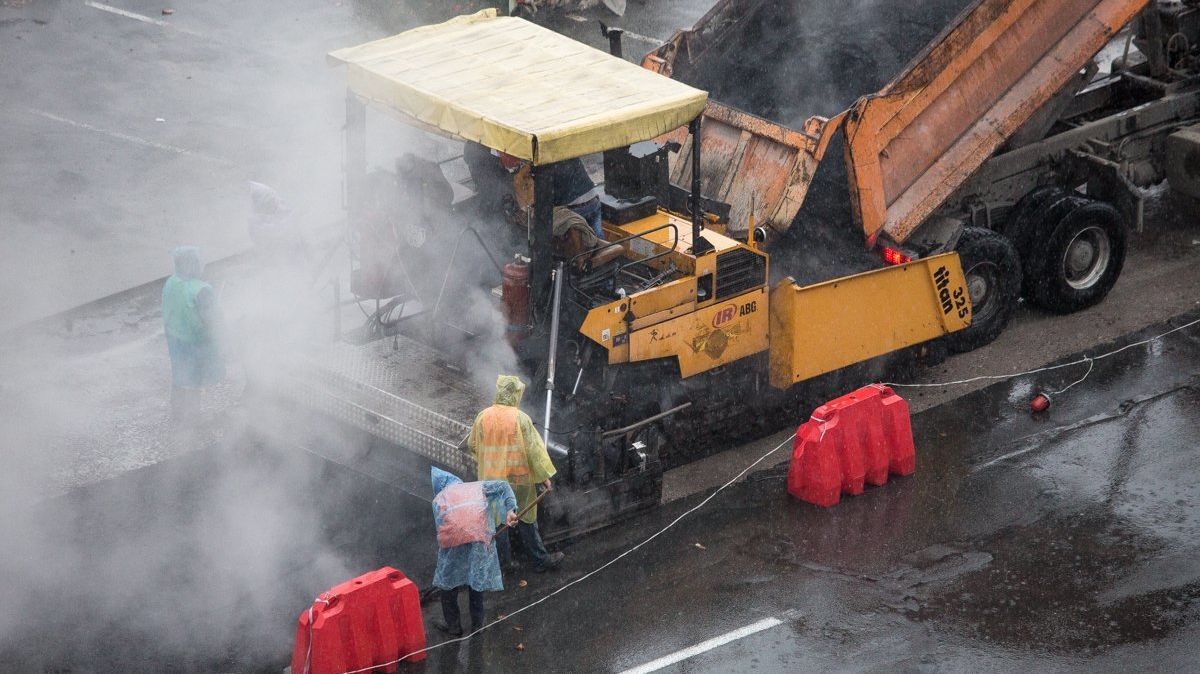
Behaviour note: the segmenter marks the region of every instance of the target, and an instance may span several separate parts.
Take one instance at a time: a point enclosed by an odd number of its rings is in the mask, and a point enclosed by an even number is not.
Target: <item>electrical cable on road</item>
[[[751,470],[791,442],[797,435],[793,433],[781,443],[761,456],[700,502],[677,517],[665,526],[642,541],[593,570],[565,584],[546,595],[516,610],[501,617],[466,635],[450,639],[407,654],[395,660],[345,672],[342,674],[361,674],[399,663],[413,656],[431,651],[452,644],[467,641],[476,635],[529,609],[545,601],[571,587],[586,580],[631,554],[672,528],[681,521],[706,505],[720,493],[743,477]]]
[[[1088,364],[1088,368],[1082,377],[1059,390],[1045,392],[1044,395],[1057,395],[1065,392],[1076,385],[1083,382],[1092,372],[1094,368],[1095,358],[1085,357],[1085,359]]]
[[[996,375],[981,375],[965,379],[936,383],[900,383],[884,382],[883,385],[895,388],[929,388],[953,386],[987,380],[1002,380],[1066,368],[1086,363],[1090,365],[1083,377],[1064,388],[1054,393],[1061,393],[1081,382],[1091,374],[1095,361],[1110,357],[1126,350],[1147,344],[1172,334],[1200,324],[1200,318],[1149,338],[1129,344],[1105,353],[1095,356],[1086,356],[1070,362],[1038,368],[1022,372]]]

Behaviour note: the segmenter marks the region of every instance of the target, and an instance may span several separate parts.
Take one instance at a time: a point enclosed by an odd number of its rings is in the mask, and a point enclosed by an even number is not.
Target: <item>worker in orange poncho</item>
[[[532,558],[535,572],[542,572],[556,568],[563,558],[562,552],[548,553],[541,539],[537,524],[537,505],[525,512],[525,508],[535,501],[539,483],[546,489],[551,489],[551,479],[556,473],[545,446],[530,417],[518,408],[525,385],[517,376],[499,375],[494,403],[477,415],[467,442],[477,461],[477,480],[505,480],[511,485],[516,496],[518,508],[523,514],[515,530],[525,549]],[[503,536],[500,540],[502,558],[508,558],[508,547]]]

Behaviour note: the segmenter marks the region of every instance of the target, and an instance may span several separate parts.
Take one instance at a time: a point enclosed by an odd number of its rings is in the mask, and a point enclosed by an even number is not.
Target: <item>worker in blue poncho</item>
[[[434,467],[431,471],[434,516],[438,537],[439,549],[433,583],[440,591],[444,622],[434,622],[437,629],[456,637],[463,635],[458,599],[460,589],[467,587],[473,632],[484,626],[483,592],[504,590],[495,540],[495,524],[491,512],[506,512],[506,524],[512,526],[517,523],[516,498],[512,489],[506,481],[498,480],[466,483],[452,474]]]
[[[198,249],[191,246],[179,246],[173,252],[175,271],[165,282],[162,293],[162,308],[165,334],[172,367],[172,414],[178,418],[190,416],[198,410],[200,390],[222,381],[224,375],[224,363],[216,337],[217,301],[212,287],[201,279],[203,268]]]

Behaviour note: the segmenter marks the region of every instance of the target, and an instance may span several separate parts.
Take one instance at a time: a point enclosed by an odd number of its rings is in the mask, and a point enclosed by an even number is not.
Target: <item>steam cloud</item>
[[[195,154],[181,155],[32,114],[16,115],[34,138],[47,126],[83,137],[66,161],[6,136],[6,157],[46,179],[42,187],[77,185],[60,203],[20,194],[26,185],[8,185],[3,200],[6,252],[18,251],[40,264],[45,283],[6,277],[0,349],[0,432],[5,478],[0,493],[0,568],[6,597],[0,615],[0,668],[9,671],[242,671],[283,667],[297,616],[317,592],[387,561],[419,577],[435,550],[428,524],[428,505],[397,487],[367,479],[305,451],[360,456],[362,438],[308,419],[291,405],[241,405],[245,368],[257,366],[257,395],[292,385],[285,367],[321,347],[332,331],[330,276],[346,276],[347,255],[341,237],[341,126],[344,120],[344,73],[323,63],[326,50],[379,35],[375,29],[333,24],[325,37],[310,34],[314,17],[281,19],[274,3],[245,3],[234,31],[278,30],[274,41],[238,40],[264,49],[239,52],[250,63],[229,67],[224,34],[133,46],[195,78],[192,105],[159,113],[158,102],[122,100],[121,106],[150,110],[149,128],[127,129],[128,116],[84,118],[70,109],[84,96],[120,101],[130,93],[113,82],[54,92],[43,87],[57,63],[25,70],[20,64],[54,49],[67,8],[17,4],[35,20],[21,18],[29,42],[5,40],[0,50],[29,79],[12,82],[15,91],[38,87],[37,108],[133,137],[209,123],[202,133],[167,139]],[[159,310],[160,281],[20,328],[11,326],[166,274],[173,245],[199,244],[208,261],[247,244],[248,179],[270,183],[291,204],[317,259],[333,245],[332,270],[316,277],[265,265],[252,256],[212,265],[207,275],[220,296],[230,357],[228,382],[205,393],[200,424],[186,429],[168,421],[170,373]],[[503,335],[503,322],[483,290],[454,311],[474,317],[473,331]],[[515,360],[506,346],[495,353],[470,353],[468,369],[483,392],[493,385],[483,366],[510,369]],[[95,249],[72,251],[46,243],[64,228],[104,234]],[[304,419],[303,448],[276,441],[270,431],[298,429]],[[382,139],[384,167],[413,146]],[[96,142],[118,159],[97,169]],[[103,20],[96,9],[72,7],[93,22]],[[115,210],[107,207],[118,194],[128,202]]]
[[[3,335],[0,351],[0,425],[6,478],[0,492],[0,568],[6,595],[0,615],[0,662],[19,671],[82,666],[100,671],[249,669],[277,659],[290,648],[290,627],[311,594],[363,571],[380,559],[428,562],[403,533],[427,525],[411,517],[413,499],[381,483],[367,482],[297,447],[277,445],[253,430],[293,427],[295,411],[273,407],[237,408],[243,366],[261,364],[257,381],[267,390],[290,385],[283,366],[331,331],[326,280],[267,273],[249,281],[243,266],[213,268],[237,353],[230,365],[231,381],[208,397],[201,427],[186,433],[166,423],[169,371],[155,286]],[[327,71],[321,60],[326,43],[317,49],[298,22],[295,44],[306,47],[278,82],[312,81],[308,91],[269,85],[261,67],[229,71],[215,59],[217,45],[190,46],[191,65],[215,84],[206,109],[178,112],[181,119],[218,114],[232,100],[263,115],[260,138],[206,143],[196,151],[219,159],[236,150],[231,167],[220,162],[199,188],[166,196],[137,195],[148,204],[171,203],[169,215],[143,222],[144,207],[110,214],[146,235],[127,245],[154,277],[167,271],[169,248],[178,243],[211,244],[244,227],[248,178],[274,185],[297,209],[297,219],[306,226],[328,222],[339,212],[339,133],[342,120],[341,73]],[[854,0],[837,4],[811,1],[776,6],[777,15],[759,17],[739,43],[754,50],[730,55],[701,82],[721,99],[794,126],[811,114],[830,114],[886,81],[966,0],[934,0],[915,10],[900,0]],[[499,281],[473,242],[467,242],[462,265],[480,270],[485,289],[467,281],[446,291],[456,298],[448,310],[463,329],[488,338],[469,342],[446,337],[440,348],[461,355],[467,379],[486,397],[497,371],[516,371],[515,357],[502,340],[505,325],[486,286]],[[45,213],[24,202],[0,209],[22,224],[5,242],[42,262],[47,277],[69,279],[5,295],[4,314],[27,318],[85,286],[99,294],[130,285],[116,275],[71,269],[62,252],[35,238]],[[441,280],[448,238],[435,236],[411,263],[424,278]],[[307,446],[332,453],[357,451],[343,432],[318,425],[307,429]],[[280,24],[264,2],[239,17],[247,26]],[[186,242],[176,219],[214,223],[208,236]],[[385,167],[411,145],[374,141],[387,151],[372,162]],[[81,208],[59,208],[51,219],[86,225]],[[60,96],[121,97],[122,90],[90,90]],[[109,247],[116,268],[132,264],[131,256]],[[56,182],[75,185],[80,178],[54,172]],[[262,54],[247,54],[258,65],[278,65]],[[37,167],[36,151],[13,159]],[[157,262],[147,263],[146,248],[161,251]],[[97,177],[96,191],[113,187]]]
[[[847,108],[858,97],[877,91],[893,77],[959,13],[970,4],[969,0],[848,0],[840,3],[821,0],[783,0],[765,3],[702,73],[697,84],[712,91],[716,99],[798,129],[812,115],[832,116]]]

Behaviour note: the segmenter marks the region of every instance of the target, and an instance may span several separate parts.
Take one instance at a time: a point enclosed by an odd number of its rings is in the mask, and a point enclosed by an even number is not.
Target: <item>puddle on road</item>
[[[1195,506],[1200,489],[1191,478],[1197,469],[1192,439],[1200,411],[1200,394],[1191,389],[1185,389],[1129,409],[1126,414],[1037,447],[1014,468],[1003,473],[988,471],[974,482],[991,482],[993,487],[1042,484],[1041,516],[1032,521],[1010,523],[974,538],[967,547],[992,555],[990,564],[918,593],[920,604],[907,612],[918,621],[946,623],[976,638],[1023,649],[1086,653],[1160,637],[1200,617],[1200,567],[1195,566],[1196,539],[1200,529],[1200,507]],[[995,506],[979,506],[985,512]]]
[[[997,532],[995,537],[978,545],[992,554],[991,564],[963,576],[909,615],[918,620],[956,623],[977,638],[1028,648],[1087,650],[1157,636],[1164,627],[1153,620],[1155,602],[1147,595],[1127,600],[1130,606],[1102,606],[1094,602],[1095,595],[1151,556],[1160,546],[1112,523],[1104,510],[1096,509],[1068,518],[1047,518],[1030,525]]]

